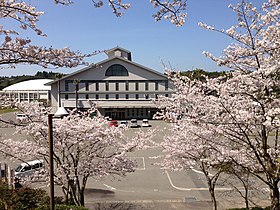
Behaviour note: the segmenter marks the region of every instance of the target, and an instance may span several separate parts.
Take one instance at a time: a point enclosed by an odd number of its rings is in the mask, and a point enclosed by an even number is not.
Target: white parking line
[[[197,172],[195,173],[203,174],[203,172],[195,169],[192,167],[190,167],[192,171]],[[210,172],[209,175],[209,176],[213,176]]]
[[[174,185],[168,172],[168,171],[165,170],[165,174],[166,174],[170,184],[173,188],[181,191],[207,191],[210,189],[208,188],[186,188],[178,187]],[[220,191],[228,191],[233,189],[231,188],[215,188],[215,190]]]
[[[113,191],[126,192],[131,193],[132,192],[136,192],[134,191],[129,191],[123,190],[119,190],[111,186],[105,184],[103,185],[109,189],[109,190]]]

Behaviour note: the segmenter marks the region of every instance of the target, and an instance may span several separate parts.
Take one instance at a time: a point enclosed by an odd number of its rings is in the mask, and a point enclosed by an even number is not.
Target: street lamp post
[[[54,210],[55,206],[54,201],[54,172],[53,155],[53,114],[48,114],[48,130],[49,148],[49,156],[50,174],[50,210]]]
[[[61,103],[60,92],[60,81],[63,76],[63,74],[62,73],[58,73],[54,76],[56,77],[58,81],[57,80],[58,84],[57,82],[58,86],[58,107],[61,107]]]
[[[53,137],[53,117],[61,118],[69,114],[65,109],[64,107],[59,107],[56,113],[54,114],[48,114],[48,131],[49,149],[49,157],[50,183],[50,210],[55,210],[54,195],[54,163],[53,159],[54,151],[53,146],[54,148]]]
[[[73,81],[73,83],[75,86],[75,107],[77,110],[78,106],[78,92],[80,80],[76,79]]]

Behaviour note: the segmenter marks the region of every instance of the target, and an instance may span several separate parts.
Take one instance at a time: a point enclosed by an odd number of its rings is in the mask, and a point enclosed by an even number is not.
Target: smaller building
[[[45,86],[45,84],[54,81],[50,79],[35,79],[33,80],[29,80],[21,82],[11,85],[7,87],[2,90],[2,93],[6,94],[8,97],[15,98],[20,102],[25,101],[29,102],[36,101],[40,101],[45,103],[48,104],[50,103],[50,97],[51,87],[49,86]]]

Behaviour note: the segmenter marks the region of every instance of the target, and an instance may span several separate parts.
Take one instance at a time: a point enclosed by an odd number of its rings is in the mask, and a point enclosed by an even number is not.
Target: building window
[[[158,90],[159,84],[159,82],[157,80],[155,83],[155,90]]]
[[[139,89],[139,83],[137,81],[135,84],[135,90],[138,91]]]
[[[89,99],[89,95],[87,93],[85,96],[86,99]]]
[[[69,82],[67,81],[65,81],[65,91],[69,91]]]
[[[115,97],[117,99],[119,99],[119,94],[116,94]]]
[[[89,83],[87,81],[85,84],[85,90],[88,91],[89,91]]]
[[[99,99],[99,95],[97,93],[95,96],[96,101],[97,100]]]
[[[145,99],[149,99],[149,94],[145,94]]]
[[[110,82],[106,81],[106,91],[109,91],[109,83]]]
[[[145,84],[145,90],[148,91],[149,89],[149,82],[146,81]]]
[[[126,99],[129,99],[129,94],[126,94]]]
[[[168,81],[165,81],[165,90],[168,90]]]
[[[158,99],[158,94],[155,94],[155,99]]]
[[[68,94],[65,94],[65,100],[68,100]]]
[[[139,95],[137,93],[135,96],[136,99],[139,99]]]
[[[99,83],[97,82],[95,83],[96,89],[96,91],[99,91]]]
[[[109,94],[106,94],[106,99],[109,99]]]
[[[113,64],[115,65],[111,65],[106,71],[105,76],[128,76],[128,72],[126,68],[123,66],[119,64]]]
[[[119,83],[117,81],[115,84],[115,90],[118,91],[119,91]]]
[[[130,82],[126,81],[126,91],[130,90],[129,89],[129,83]]]

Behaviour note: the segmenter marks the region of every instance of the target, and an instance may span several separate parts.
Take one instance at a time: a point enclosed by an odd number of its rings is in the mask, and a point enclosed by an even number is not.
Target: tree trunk
[[[217,201],[215,195],[215,186],[221,172],[221,168],[219,168],[219,169],[215,175],[211,178],[210,177],[211,175],[209,173],[209,168],[206,167],[202,161],[201,165],[201,169],[203,173],[204,174],[207,181],[209,192],[210,194],[213,207],[213,210],[217,210]]]
[[[84,190],[83,187],[80,191],[79,193],[78,191],[79,195],[79,202],[81,206],[84,206],[85,205],[84,198]]]
[[[271,188],[271,210],[280,210],[279,203],[279,195],[278,182],[280,181],[276,180],[278,181],[273,181],[273,186]]]
[[[66,204],[70,204],[67,202],[69,202],[68,197],[68,191],[66,187],[62,186],[62,191],[64,195],[64,201]]]
[[[210,186],[209,185],[209,190],[210,194],[213,207],[213,210],[217,210],[217,203],[215,195],[214,187]]]
[[[245,189],[245,196],[244,197],[245,201],[246,209],[249,209],[249,204],[248,193],[249,195],[248,188],[247,187],[243,188]]]
[[[76,184],[75,184],[73,179],[72,179],[68,181],[69,183],[70,189],[70,193],[71,199],[73,199],[75,205],[80,206],[79,202],[79,198],[77,196],[77,191]]]

